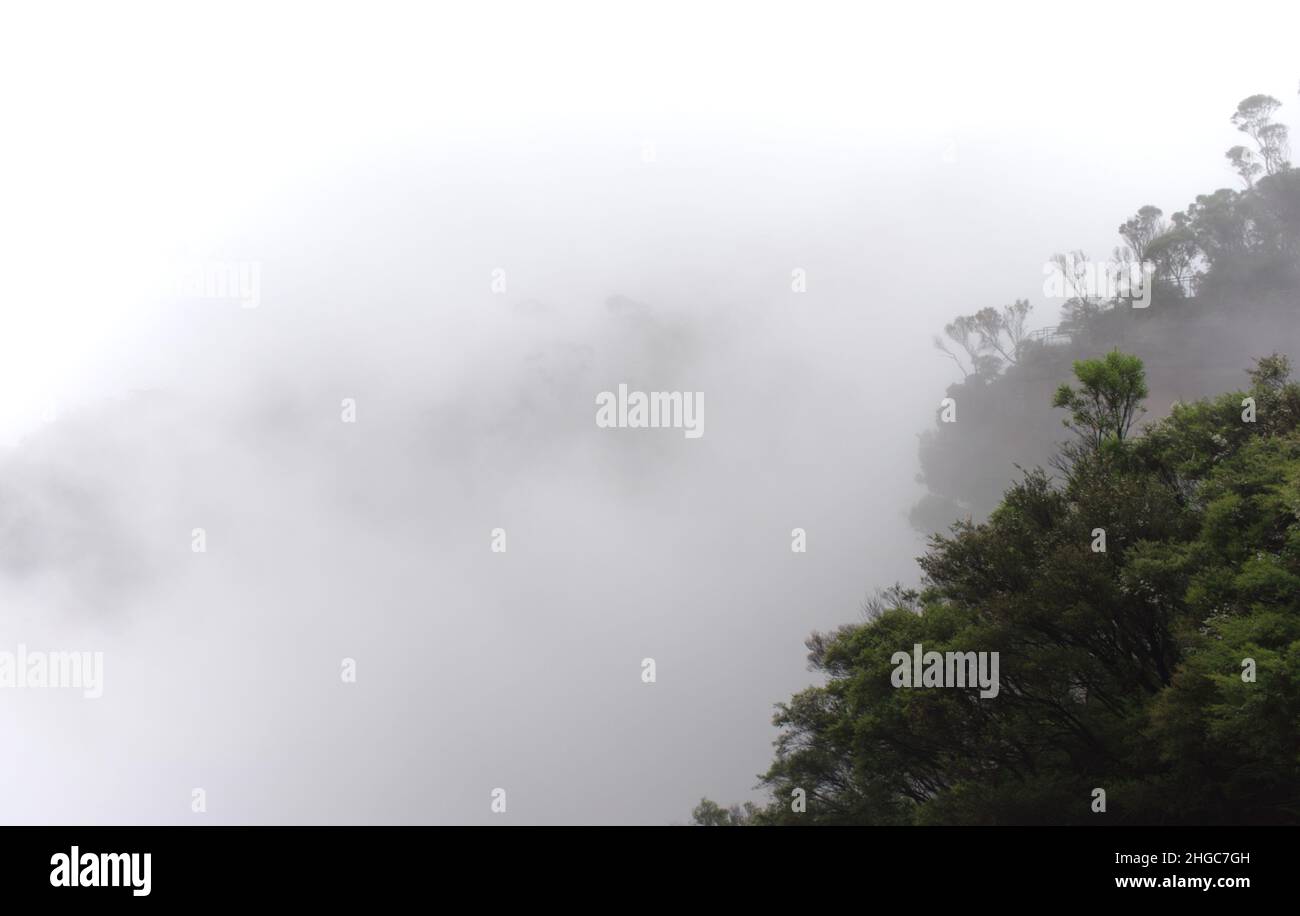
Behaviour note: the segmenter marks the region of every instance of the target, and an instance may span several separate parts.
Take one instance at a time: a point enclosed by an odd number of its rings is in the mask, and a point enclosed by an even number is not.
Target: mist
[[[82,9],[61,48],[92,81],[49,76],[30,42],[3,63],[44,93],[15,107],[27,141],[0,157],[15,203],[1,237],[13,258],[0,463],[0,575],[6,648],[104,652],[104,692],[2,690],[0,716],[15,751],[2,764],[6,820],[22,823],[195,823],[192,790],[205,790],[204,823],[497,823],[491,792],[506,789],[508,823],[677,823],[703,795],[746,798],[771,756],[773,705],[810,683],[803,644],[810,631],[860,619],[862,601],[880,586],[916,583],[917,441],[955,375],[930,338],[954,313],[1031,297],[1036,327],[1056,323],[1041,290],[1044,259],[1070,247],[1108,251],[1121,218],[1152,198],[1171,209],[1233,178],[1219,160],[1234,131],[1225,118],[1241,95],[1294,83],[1279,29],[1158,107],[1120,93],[1163,72],[1163,57],[1099,41],[1118,20],[1149,36],[1132,11],[1081,23],[1059,13],[967,47],[956,6],[933,33],[922,16],[873,20],[851,6],[688,12],[667,6],[636,26],[583,6],[547,20],[516,6],[472,18],[386,7],[362,24],[307,9],[282,19],[234,9],[208,32],[181,31],[161,7],[114,16]],[[703,430],[599,428],[595,397],[618,388],[703,394]],[[228,274],[255,264],[258,303],[185,293],[177,276]],[[1062,33],[1090,51],[1087,69],[1061,61],[1030,85],[1022,74],[1051,62]],[[1171,49],[1215,32],[1217,23],[1165,23]],[[21,25],[48,40],[65,27],[50,17]],[[622,54],[637,27],[651,36]]]

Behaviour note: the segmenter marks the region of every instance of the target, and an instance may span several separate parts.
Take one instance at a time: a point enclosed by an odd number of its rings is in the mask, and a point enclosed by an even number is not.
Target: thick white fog
[[[803,639],[852,619],[874,588],[916,581],[917,444],[955,372],[930,339],[956,313],[1031,298],[1034,327],[1057,323],[1041,293],[1043,261],[1057,250],[1110,251],[1118,223],[1146,202],[1171,210],[1234,180],[1222,159],[1238,98],[1295,88],[1294,29],[1254,34],[1167,82],[1169,65],[1220,39],[1225,22],[1094,3],[1091,13],[1016,6],[899,11],[803,4],[494,6],[474,11],[356,4],[348,14],[304,7],[56,7],[2,17],[0,70],[8,139],[0,155],[0,250],[6,263],[0,409],[0,650],[103,651],[103,697],[67,690],[1,690],[3,819],[55,823],[666,823],[684,821],[701,796],[744,801],[771,758],[772,706],[809,683]],[[598,428],[595,396],[623,384],[645,391],[703,392],[703,431]],[[189,296],[183,278],[241,275],[258,298]],[[489,810],[496,787],[509,793],[505,817]],[[807,531],[807,553],[791,552],[793,528]],[[206,813],[192,812],[192,789],[206,790]],[[355,659],[356,683],[340,678],[342,660]]]

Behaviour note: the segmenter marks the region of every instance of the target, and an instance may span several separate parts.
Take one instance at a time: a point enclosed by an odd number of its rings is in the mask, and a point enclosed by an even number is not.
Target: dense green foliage
[[[984,524],[962,522],[934,540],[921,565],[926,578],[919,593],[896,588],[889,608],[869,620],[809,639],[810,661],[827,679],[779,706],[777,757],[764,779],[774,798],[767,810],[712,818],[712,823],[1099,823],[1300,823],[1300,385],[1288,381],[1285,358],[1269,357],[1251,374],[1251,389],[1180,407],[1138,438],[1105,437],[1104,442],[1079,450],[1058,482],[1039,470],[1023,475]],[[1001,692],[983,700],[976,689],[898,689],[891,684],[892,655],[917,643],[938,651],[998,651],[1001,658]],[[789,800],[797,787],[807,793],[807,812],[793,812]],[[1096,787],[1106,791],[1106,813],[1091,810]],[[1106,359],[1080,365],[1081,379],[1099,371]],[[1246,396],[1255,399],[1256,422],[1244,420]],[[1097,528],[1105,529],[1105,551],[1095,550]],[[1247,658],[1254,660],[1253,681],[1243,678]]]
[[[1226,154],[1246,187],[1203,195],[1168,221],[1149,205],[1121,225],[1116,262],[1154,265],[1149,309],[1089,294],[1082,284],[1064,299],[1059,334],[1027,333],[1027,301],[956,318],[935,342],[960,368],[964,378],[946,391],[960,405],[961,423],[939,423],[921,439],[921,480],[930,492],[913,513],[914,525],[935,533],[921,562],[921,585],[884,591],[864,621],[809,638],[810,664],[825,679],[778,706],[776,758],[761,782],[771,795],[766,808],[722,808],[705,798],[693,813],[699,824],[946,824],[1075,823],[1300,824],[1300,391],[1283,356],[1258,359],[1246,390],[1209,396],[1241,382],[1241,368],[1254,353],[1300,349],[1300,171],[1289,166],[1286,128],[1271,121],[1277,100],[1252,95],[1231,118],[1251,142]],[[926,689],[894,686],[895,654],[920,644],[928,651],[999,653],[1001,690],[989,698],[973,687]],[[1063,277],[1081,276],[1081,251],[1053,258]],[[1157,420],[1137,428],[1146,401]],[[1061,443],[1062,410],[1075,439]]]

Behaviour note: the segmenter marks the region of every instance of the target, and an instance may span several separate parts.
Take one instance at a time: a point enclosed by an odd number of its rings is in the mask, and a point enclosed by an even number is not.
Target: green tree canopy
[[[1108,438],[1123,441],[1127,436],[1148,393],[1142,361],[1138,357],[1113,351],[1103,358],[1075,361],[1073,369],[1080,386],[1077,390],[1065,383],[1058,388],[1052,406],[1069,410],[1071,415],[1064,422],[1095,448],[1100,448]]]
[[[773,800],[742,822],[807,824],[1198,823],[1300,824],[1300,386],[1290,381],[1284,357],[1260,359],[1248,389],[1178,407],[1140,436],[1124,436],[1143,385],[1140,361],[1118,353],[1075,367],[1082,389],[1077,424],[1111,438],[1108,448],[1083,450],[1059,480],[1037,469],[1009,488],[987,523],[960,522],[932,541],[921,565],[923,588],[881,593],[898,599],[860,622],[809,638],[810,663],[825,679],[778,706],[776,758],[763,778]],[[999,652],[1001,689],[995,698],[981,698],[977,689],[907,689],[894,686],[892,657],[918,643],[937,652]],[[696,821],[734,823],[718,806],[700,807]],[[1243,421],[1241,402],[1248,394],[1258,402],[1258,422]],[[794,789],[806,792],[806,812],[791,810]],[[1094,791],[1107,793],[1106,814],[1093,811]]]

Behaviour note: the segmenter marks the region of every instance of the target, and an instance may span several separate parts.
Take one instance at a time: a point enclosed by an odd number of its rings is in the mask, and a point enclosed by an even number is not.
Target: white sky
[[[753,130],[795,145],[858,147],[895,160],[899,169],[936,170],[943,149],[987,169],[1007,212],[1036,203],[1061,236],[1043,247],[1108,243],[1112,223],[1150,197],[1171,212],[1200,191],[1232,182],[1220,154],[1235,138],[1227,119],[1238,98],[1259,90],[1285,99],[1285,119],[1295,125],[1297,5],[1253,3],[1245,15],[1198,3],[978,4],[659,3],[651,4],[223,4],[35,4],[0,15],[0,114],[6,129],[0,153],[0,255],[5,263],[4,334],[0,336],[0,435],[11,436],[38,416],[46,401],[78,390],[78,369],[108,341],[129,333],[150,280],[148,263],[253,219],[269,193],[363,164],[375,151],[452,138],[517,137],[520,130],[570,128],[596,142],[656,143],[675,136]],[[990,212],[990,232],[963,244],[998,247],[997,215]],[[928,227],[945,219],[942,212],[896,214]],[[745,154],[723,149],[723,162]]]
[[[939,171],[945,149],[981,174],[965,186],[990,186],[986,232],[951,242],[999,251],[999,211],[1043,226],[1044,249],[1111,244],[1113,224],[1147,199],[1177,210],[1197,192],[1232,183],[1221,152],[1236,139],[1227,118],[1238,99],[1257,90],[1285,99],[1284,118],[1295,125],[1297,5],[1262,2],[1232,13],[1220,5],[1190,3],[982,4],[657,3],[653,4],[223,4],[37,4],[0,13],[0,113],[6,138],[0,149],[0,256],[5,264],[4,333],[0,337],[0,435],[8,439],[37,419],[49,400],[95,394],[83,370],[105,345],[134,333],[157,259],[204,249],[205,240],[254,221],[268,195],[365,166],[377,152],[466,138],[517,143],[532,130],[558,131],[594,144],[655,144],[669,158],[674,138],[714,136],[716,163],[738,165],[747,152],[726,142],[750,131],[799,149],[858,149],[904,174]],[[944,258],[942,233],[927,241],[924,229],[944,222],[943,210],[894,214]],[[1050,250],[1022,252],[1040,262]]]

